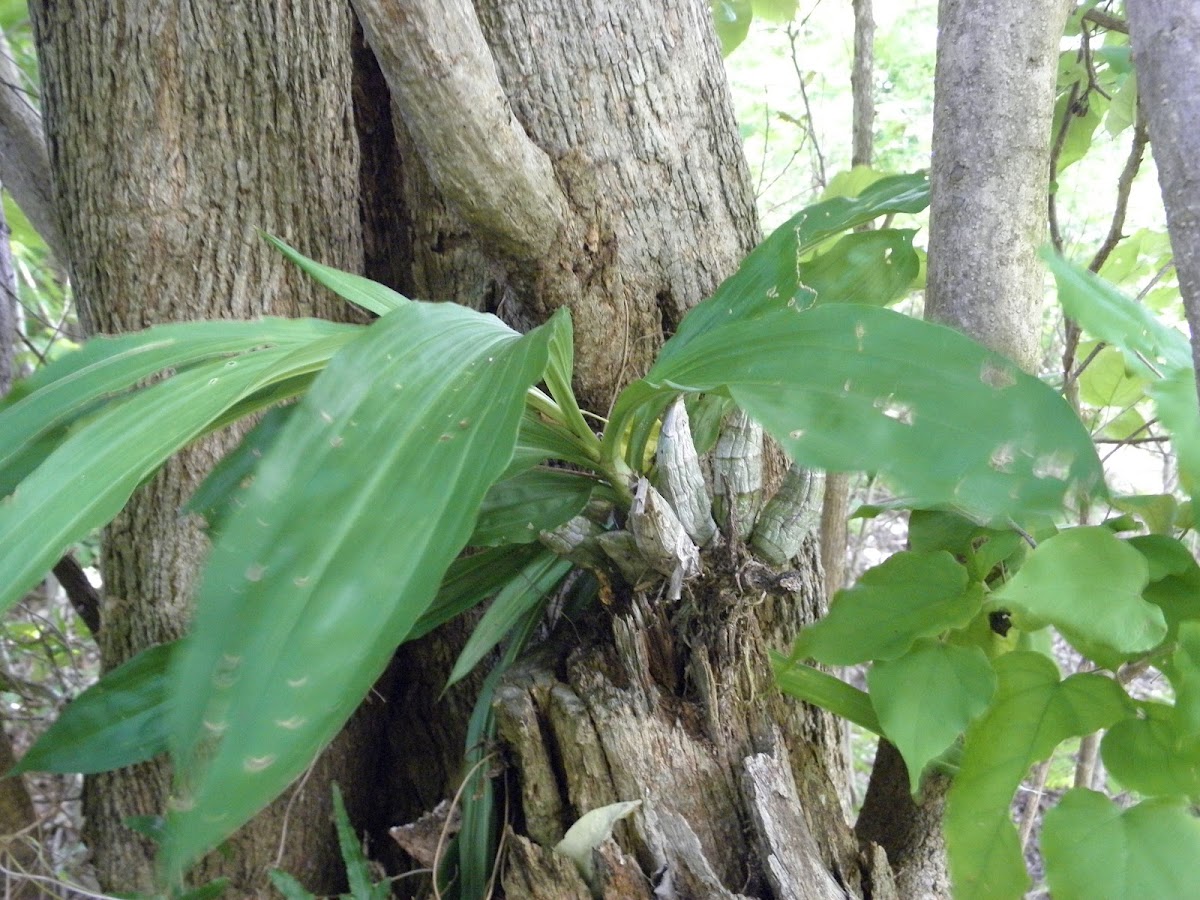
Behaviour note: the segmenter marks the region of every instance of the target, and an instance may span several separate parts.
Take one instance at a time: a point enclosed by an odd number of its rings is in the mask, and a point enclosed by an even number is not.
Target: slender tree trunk
[[[218,4],[181,1],[148,5],[120,0],[100,5],[74,0],[44,0],[31,4],[41,60],[46,121],[55,192],[81,317],[89,333],[121,332],[173,320],[270,314],[340,316],[343,310],[266,246],[256,231],[265,229],[333,265],[356,270],[363,262],[359,222],[358,149],[351,105],[350,10],[336,0]],[[103,559],[106,599],[100,645],[105,670],[150,645],[179,637],[184,628],[205,536],[177,511],[212,464],[237,436],[229,433],[200,443],[181,454],[138,494],[105,535]],[[279,864],[320,889],[339,868],[330,832],[328,778],[335,769],[349,782],[352,770],[328,752],[298,798],[288,796],[234,841],[231,854],[213,856],[199,877],[228,872],[243,896],[262,883],[267,865]],[[128,816],[161,813],[170,776],[166,763],[158,761],[88,779],[85,793],[86,834],[102,884],[125,890],[151,888],[153,847],[122,824]]]
[[[566,304],[575,320],[578,392],[603,413],[617,388],[640,374],[685,313],[730,274],[757,238],[753,201],[706,2],[557,3],[550,0],[488,0],[474,4],[355,0],[366,34],[392,91],[404,186],[401,256],[412,280],[399,286],[420,297],[459,300],[525,325]],[[559,627],[501,687],[495,708],[507,771],[510,832],[503,884],[510,898],[590,896],[578,873],[549,850],[585,811],[620,800],[641,799],[642,807],[618,829],[619,851],[608,851],[602,879],[606,897],[646,897],[666,882],[682,897],[843,897],[885,883],[889,874],[877,855],[864,863],[842,810],[839,730],[828,716],[785,700],[774,687],[766,650],[784,646],[824,605],[814,539],[796,558],[796,593],[742,590],[727,549],[706,559],[707,575],[680,602],[616,587],[612,604]],[[411,753],[392,768],[396,824],[410,821],[456,789],[469,691],[433,700],[455,656],[454,636],[442,633],[400,650],[392,732]],[[524,186],[503,196],[511,206],[529,197],[559,220],[548,238],[498,220],[485,202],[494,179]],[[453,47],[455,64],[481,72],[468,91],[429,76],[438,70],[444,47]],[[447,172],[447,153],[460,153],[479,185],[469,190]],[[481,148],[474,134],[476,120],[495,121],[507,136]],[[515,174],[494,161],[498,155],[510,161],[534,159],[528,171]],[[411,28],[400,37],[385,27],[401,15]],[[414,103],[414,81],[431,94]],[[538,220],[508,209],[511,222]],[[520,130],[510,134],[506,108]]]
[[[940,0],[935,92],[930,237],[926,317],[956,327],[993,349],[1005,353],[1028,371],[1036,372],[1040,357],[1041,309],[1045,272],[1035,255],[1046,235],[1046,202],[1049,186],[1049,147],[1058,47],[1069,7],[1067,0],[1043,0],[1023,6],[1020,15],[996,18],[988,8],[962,0]],[[950,896],[940,821],[950,781],[941,775],[926,776],[919,806],[908,795],[908,773],[895,747],[881,741],[858,829],[859,835],[882,844],[896,869],[899,892],[904,897]]]
[[[852,166],[868,166],[872,164],[874,129],[874,40],[875,26],[871,0],[852,0],[854,19],[854,52],[851,77],[852,95]],[[846,580],[850,478],[847,473],[827,473],[825,482],[821,524],[821,555],[827,594],[831,597],[844,586]]]
[[[1127,6],[1141,105],[1148,123],[1171,240],[1177,274],[1191,332],[1193,355],[1200,373],[1200,165],[1197,154],[1200,147],[1196,126],[1200,118],[1200,9],[1195,4],[1168,2],[1161,0],[1130,0]]]
[[[1040,361],[1041,305],[1046,272],[1035,256],[1046,238],[1046,205],[1049,187],[1049,133],[1052,119],[1058,49],[1070,4],[1069,0],[1041,0],[1023,5],[1018,15],[996,17],[991,11],[967,0],[940,0],[935,90],[929,260],[926,317],[956,327],[993,349],[1007,355],[1028,371],[1036,371]]]

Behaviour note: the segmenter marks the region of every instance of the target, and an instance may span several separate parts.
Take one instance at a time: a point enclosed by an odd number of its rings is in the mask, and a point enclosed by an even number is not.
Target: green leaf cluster
[[[843,234],[882,215],[919,213],[928,203],[928,181],[922,174],[873,179],[855,196],[835,195],[805,210],[769,237],[717,291],[683,320],[650,372],[620,395],[602,436],[595,435],[572,393],[572,335],[565,312],[524,336],[498,320],[451,304],[419,303],[276,246],[319,281],[380,318],[367,327],[273,320],[169,326],[90,343],[40,372],[0,407],[0,604],[12,603],[73,542],[109,520],[172,453],[209,431],[254,412],[275,408],[212,475],[188,506],[208,520],[214,544],[200,589],[193,628],[179,646],[150,650],[79,699],[23,766],[94,768],[126,764],[168,746],[178,773],[162,849],[163,877],[170,882],[281,791],[336,733],[400,644],[493,597],[454,670],[454,680],[499,652],[471,722],[464,827],[443,880],[467,897],[487,882],[497,819],[481,750],[493,729],[489,694],[532,637],[554,590],[587,603],[597,584],[546,547],[545,536],[581,520],[600,532],[629,507],[635,478],[647,474],[661,414],[681,394],[688,396],[699,444],[712,444],[724,413],[738,406],[760,422],[799,464],[882,473],[928,513],[924,541],[839,596],[829,619],[802,635],[797,652],[831,664],[876,659],[868,696],[798,661],[779,661],[780,682],[890,736],[918,776],[986,712],[997,689],[988,594],[1027,551],[1008,521],[1031,522],[1060,508],[1069,493],[1102,491],[1099,463],[1083,428],[1053,391],[958,333],[881,309],[909,289],[919,269],[908,230]],[[1178,566],[1158,582],[1165,624],[1184,614],[1169,580],[1187,577]],[[956,685],[929,706],[930,686],[948,679]],[[928,709],[938,723],[922,732],[911,724]],[[1027,601],[1020,615],[1061,617]]]

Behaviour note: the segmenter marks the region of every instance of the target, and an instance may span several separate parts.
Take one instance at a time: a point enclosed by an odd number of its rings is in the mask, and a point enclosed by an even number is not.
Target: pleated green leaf
[[[1200,407],[1197,403],[1195,375],[1189,341],[1183,333],[1161,322],[1152,311],[1128,297],[1103,279],[1047,251],[1044,257],[1056,280],[1060,302],[1065,312],[1094,337],[1122,350],[1124,364],[1131,374],[1148,382],[1147,392],[1154,401],[1161,424],[1171,433],[1182,485],[1193,499],[1200,495]]]
[[[677,356],[683,355],[693,341],[714,331],[720,331],[732,323],[774,318],[781,308],[812,305],[813,293],[800,278],[801,260],[823,241],[884,214],[921,212],[929,203],[929,181],[925,173],[884,177],[868,186],[856,198],[834,197],[807,207],[778,228],[752,251],[735,273],[718,287],[713,296],[690,311],[660,353],[656,370],[672,371]]]
[[[883,306],[898,300],[910,290],[920,270],[920,260],[912,245],[914,230],[877,229],[845,235],[827,251],[799,266],[799,277],[802,283],[816,293],[816,303],[849,303]]]
[[[0,611],[16,601],[51,568],[68,546],[115,517],[135,489],[170,456],[221,421],[230,409],[272,384],[289,381],[300,372],[310,372],[314,362],[305,347],[280,346],[202,363],[112,402],[76,425],[40,466],[24,478],[15,492],[0,501]]]
[[[173,671],[172,747],[178,780],[163,851],[164,872],[169,878],[250,818],[297,777],[337,732],[433,599],[444,574],[469,537],[483,496],[511,458],[528,388],[544,374],[550,337],[559,319],[522,338],[495,318],[449,304],[409,303],[375,323],[334,359],[314,384],[261,464],[242,506],[227,522],[204,575],[194,625]]]
[[[31,771],[63,773],[94,773],[125,767],[151,758],[167,749],[167,706],[166,669],[176,643],[153,646],[105,675],[71,702],[16,765],[10,774]]]
[[[185,505],[184,511],[200,514],[206,521],[210,538],[218,533],[225,520],[235,507],[235,498],[249,488],[258,464],[277,438],[294,410],[292,406],[274,408],[245,436],[236,448],[228,453],[213,469]]]
[[[320,339],[349,340],[360,328],[308,319],[264,319],[250,322],[201,322],[160,326],[118,337],[99,337],[41,369],[25,381],[19,382],[0,405],[0,496],[8,493],[65,438],[67,428],[84,414],[94,412],[101,404],[130,390],[145,379],[168,368],[180,373],[204,362],[267,348],[299,348]]]

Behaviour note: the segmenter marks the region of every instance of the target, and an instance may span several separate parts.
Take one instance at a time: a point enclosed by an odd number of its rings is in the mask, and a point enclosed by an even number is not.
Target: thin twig
[[[1113,251],[1124,237],[1122,233],[1125,223],[1129,199],[1133,183],[1141,167],[1145,149],[1149,141],[1148,128],[1139,102],[1135,101],[1135,117],[1134,134],[1130,150],[1118,180],[1116,200],[1112,217],[1107,235],[1088,267],[1091,272],[1098,273]]]
[[[798,30],[789,24],[786,30],[791,50],[791,58],[804,108],[809,136],[811,141],[817,169],[817,184],[818,192],[827,186],[826,172],[824,159],[816,133],[812,112],[803,76],[799,64],[796,42],[798,35]]]
[[[1020,825],[1020,844],[1023,851],[1026,847],[1040,814],[1040,801],[1043,795],[1051,761],[1048,759],[1033,766],[1032,775],[1032,786],[1027,789],[1027,795]]]
[[[433,869],[434,873],[433,882],[433,888],[435,900],[444,900],[439,886],[437,874],[440,870],[442,855],[449,836],[449,831],[455,809],[459,806],[466,787],[470,784],[476,773],[480,769],[494,757],[495,753],[489,753],[482,757],[473,765],[469,768],[452,799],[435,848]]]

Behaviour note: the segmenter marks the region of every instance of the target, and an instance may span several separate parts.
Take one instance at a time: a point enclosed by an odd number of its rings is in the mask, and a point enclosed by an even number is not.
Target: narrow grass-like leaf
[[[31,771],[63,773],[94,773],[125,767],[151,758],[167,749],[167,704],[166,673],[168,661],[177,643],[152,646],[105,675],[71,702],[16,765],[10,774]]]
[[[558,319],[522,338],[494,318],[449,304],[410,303],[375,323],[333,360],[315,383],[260,466],[244,504],[228,521],[206,569],[192,633],[174,668],[173,752],[179,777],[162,861],[168,878],[238,827],[288,785],[336,733],[433,599],[445,571],[469,538],[482,498],[511,456],[528,388],[543,375],[550,335]]]
[[[777,684],[784,693],[827,710],[844,719],[881,737],[883,732],[868,694],[834,676],[806,664],[791,662],[780,654],[772,652],[772,658]]]
[[[469,542],[473,546],[491,546],[534,542],[542,530],[552,530],[581,512],[586,505],[596,484],[594,479],[563,469],[536,468],[496,483],[485,497],[476,526]]]
[[[345,867],[352,900],[371,900],[391,896],[390,885],[385,881],[377,884],[372,882],[370,866],[358,837],[350,821],[339,786],[335,782],[332,787],[333,795],[333,816],[341,854]]]
[[[280,870],[271,870],[269,874],[270,879],[275,888],[281,893],[286,900],[319,900],[316,896],[306,889],[295,877],[288,873]]]
[[[1003,655],[993,662],[999,682],[992,707],[969,727],[959,770],[947,799],[945,830],[955,900],[1019,900],[1028,884],[1018,836],[1010,814],[1011,799],[1031,765],[1046,758],[1066,738],[1085,735],[1109,726],[1132,711],[1132,703],[1115,681],[1094,673],[1075,674],[1062,681],[1054,662],[1037,652],[1019,651]]]
[[[338,270],[319,263],[303,255],[275,236],[264,233],[265,240],[318,282],[358,307],[381,316],[391,312],[410,302],[406,297],[383,285],[358,275]]]
[[[1200,880],[1200,822],[1182,799],[1145,801],[1125,810],[1100,793],[1072,789],[1046,814],[1041,841],[1046,867],[1046,876],[1055,900],[1096,900],[1100,898],[1187,898],[1196,896]]]
[[[468,724],[465,757],[467,777],[461,793],[461,829],[455,839],[452,856],[458,867],[458,879],[449,895],[465,900],[488,896],[491,877],[496,865],[498,821],[493,780],[488,762],[495,736],[494,694],[504,674],[525,650],[541,618],[542,610],[536,606],[528,610],[512,631],[512,635],[500,659],[484,681]]]
[[[405,639],[416,640],[435,628],[468,610],[497,592],[514,578],[543,551],[541,545],[532,543],[513,546],[492,547],[455,560],[447,571],[433,603],[420,617]]]
[[[545,550],[500,591],[476,626],[459,656],[447,681],[447,688],[464,677],[534,609],[544,605],[548,596],[572,567],[571,562]]]

